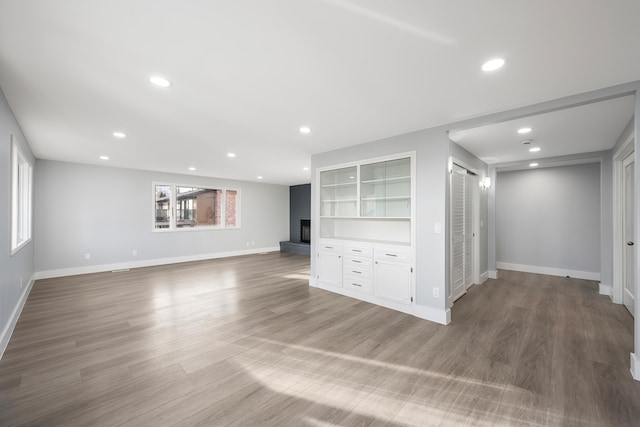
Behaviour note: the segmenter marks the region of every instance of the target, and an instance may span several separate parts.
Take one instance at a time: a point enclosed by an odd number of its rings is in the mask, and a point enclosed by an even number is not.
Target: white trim
[[[25,288],[12,313],[5,327],[0,336],[0,359],[1,359],[8,345],[9,341],[24,307],[26,301],[36,279],[34,274]]]
[[[156,233],[191,232],[196,231],[206,231],[229,230],[241,229],[241,189],[237,187],[231,187],[221,186],[217,188],[210,186],[191,184],[170,183],[158,181],[152,181],[152,201],[151,205],[152,211],[152,215],[151,232]],[[177,187],[197,188],[207,190],[222,191],[221,216],[221,221],[220,225],[202,225],[195,227],[177,227]],[[170,197],[170,216],[169,227],[160,229],[156,228],[156,186],[166,186],[170,187],[171,196]],[[228,191],[236,191],[236,226],[226,226],[226,199]]]
[[[29,243],[32,239],[33,184],[33,166],[30,160],[26,156],[19,145],[15,136],[11,134],[10,188],[10,256],[14,255]]]
[[[105,272],[118,270],[153,266],[180,263],[246,255],[269,252],[277,252],[281,249],[277,247],[256,248],[244,250],[195,255],[166,258],[124,262],[120,263],[96,265],[90,266],[61,269],[36,272],[34,275],[35,280],[94,273]]]
[[[632,376],[636,381],[640,381],[640,358],[639,360],[635,353],[631,353],[630,356],[630,369]]]
[[[508,270],[549,275],[575,278],[598,281],[600,280],[600,272],[591,272],[572,270],[547,267],[516,264],[500,262],[497,262],[496,265],[498,269]]]
[[[498,278],[498,274],[497,270],[489,270],[487,273],[489,279],[496,279]]]
[[[606,295],[610,297],[611,297],[612,293],[612,286],[606,285],[601,284],[603,283],[599,283],[599,294],[602,295]]]
[[[623,202],[623,161],[635,151],[635,132],[632,132],[622,145],[613,154],[613,251],[612,292],[611,294],[613,303],[623,304],[623,269],[624,263],[623,259],[624,253],[623,219],[623,213],[624,209]]]
[[[444,325],[448,325],[451,321],[451,310],[449,309],[444,310],[426,306],[420,305],[416,305],[412,308],[414,309],[412,314],[417,317],[423,319],[438,323]]]
[[[480,275],[480,280],[477,284],[481,285],[482,284],[487,280],[489,279],[489,273],[487,270]]]
[[[375,305],[384,307],[412,315],[419,318],[441,324],[446,325],[451,322],[451,312],[449,309],[443,310],[414,303],[412,304],[404,304],[382,299],[367,293],[355,291],[337,286],[335,286],[320,282],[310,277],[309,284],[311,286],[334,293],[364,301]]]

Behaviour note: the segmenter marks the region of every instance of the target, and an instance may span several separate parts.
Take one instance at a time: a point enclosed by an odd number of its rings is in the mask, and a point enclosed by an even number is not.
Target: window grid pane
[[[226,211],[225,226],[231,228],[237,227],[237,190],[226,190]]]
[[[155,229],[169,229],[171,224],[171,185],[155,185]]]

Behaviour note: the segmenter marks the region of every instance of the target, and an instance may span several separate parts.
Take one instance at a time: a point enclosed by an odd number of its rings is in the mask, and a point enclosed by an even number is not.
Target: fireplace
[[[300,221],[300,241],[306,243],[310,243],[311,232],[310,225],[310,220],[308,220],[304,219]]]

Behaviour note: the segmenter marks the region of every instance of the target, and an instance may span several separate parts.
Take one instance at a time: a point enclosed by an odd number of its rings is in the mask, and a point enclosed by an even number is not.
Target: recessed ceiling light
[[[529,152],[533,152],[532,153],[541,151],[541,148],[539,147],[533,147],[529,149]]]
[[[236,156],[236,154],[231,152],[227,153],[227,156],[230,158],[235,158]]]
[[[194,167],[189,167],[188,169],[191,171],[195,171],[197,169]]]
[[[505,65],[505,60],[501,58],[495,58],[485,62],[482,66],[482,70],[486,72],[494,71],[500,68]]]
[[[526,134],[531,132],[532,130],[532,128],[530,127],[524,127],[517,130],[518,134]]]
[[[105,161],[110,159],[108,158],[110,157],[103,155],[99,157],[100,159]]]
[[[153,84],[158,87],[165,88],[172,86],[171,82],[165,78],[160,76],[150,76],[149,81]]]
[[[349,179],[355,179],[355,176],[349,176]]]
[[[307,167],[303,167],[303,171],[307,171],[310,169]]]
[[[122,132],[117,131],[112,133],[113,136],[119,139],[123,139],[126,138],[126,134]]]
[[[263,179],[263,177],[261,176],[257,176],[258,181],[259,180]]]
[[[311,129],[309,127],[305,126],[299,128],[300,133],[304,134],[308,134],[311,133]]]
[[[529,166],[532,167],[536,167],[540,165],[537,163],[530,163]]]

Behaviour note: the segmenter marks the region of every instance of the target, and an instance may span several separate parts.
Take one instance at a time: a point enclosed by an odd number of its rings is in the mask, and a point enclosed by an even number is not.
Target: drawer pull
[[[395,254],[385,253],[386,256],[396,257],[399,255]]]
[[[356,270],[352,270],[352,273],[361,274],[363,273],[361,272]]]
[[[352,260],[353,263],[361,263],[361,261],[359,260]]]
[[[352,249],[353,252],[362,252],[362,250],[356,249]]]
[[[362,287],[362,285],[361,284],[353,283],[352,284],[353,286]]]
[[[325,248],[328,249],[333,249],[333,247],[331,246],[326,246],[325,244]]]

